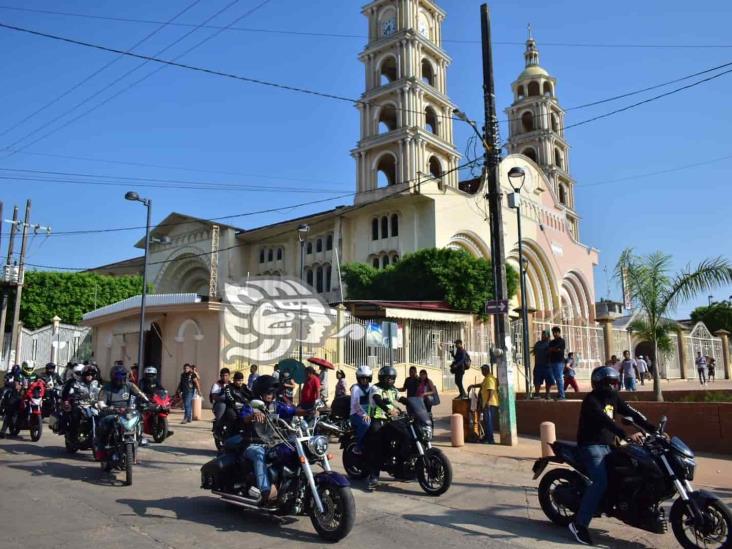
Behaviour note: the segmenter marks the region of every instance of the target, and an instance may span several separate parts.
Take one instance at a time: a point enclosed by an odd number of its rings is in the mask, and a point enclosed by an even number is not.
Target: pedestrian
[[[200,386],[197,377],[196,377],[190,364],[186,363],[183,367],[183,371],[181,375],[178,387],[176,392],[182,398],[184,409],[184,416],[181,423],[188,423],[192,421],[192,401],[196,391],[200,391]]]
[[[343,370],[337,370],[336,375],[337,381],[335,389],[335,398],[347,396],[346,375]]]
[[[312,410],[320,395],[320,380],[316,371],[312,366],[308,366],[305,370],[307,376],[300,395],[300,408],[307,410]]]
[[[655,365],[650,356],[645,356],[645,360],[647,364],[648,367],[649,379],[653,379],[655,376]]]
[[[639,377],[642,386],[644,384],[645,377],[648,373],[648,364],[644,359],[643,355],[639,355],[636,361],[638,367]]]
[[[567,354],[567,358],[565,362],[563,377],[565,388],[569,385],[573,388],[575,392],[579,392],[579,388],[576,379],[575,361],[574,356],[574,352],[570,352]]]
[[[450,372],[454,374],[455,385],[458,388],[459,394],[455,399],[464,399],[468,398],[467,394],[463,386],[464,371],[470,367],[470,359],[466,350],[464,349],[462,340],[458,339],[454,341],[454,348],[449,351],[453,359],[450,368]]]
[[[251,390],[253,389],[254,384],[259,376],[258,371],[258,367],[255,363],[250,366],[250,372],[247,383],[247,387]]]
[[[275,380],[279,382],[280,376],[279,368],[279,364],[275,364],[273,368],[273,371],[272,376]]]
[[[407,398],[417,396],[417,392],[420,382],[418,375],[417,369],[415,366],[411,366],[409,369],[408,377],[406,378],[402,388],[399,389],[400,392],[406,392]]]
[[[715,372],[716,362],[714,357],[708,357],[707,363],[708,377],[708,381],[710,382],[714,381],[715,377]]]
[[[636,362],[631,358],[628,349],[623,352],[623,360],[620,364],[620,373],[623,387],[629,391],[636,391],[636,379],[639,374]]]
[[[549,361],[555,383],[558,391],[557,398],[562,401],[566,398],[564,389],[563,374],[565,359],[565,353],[566,345],[564,340],[561,336],[561,329],[557,326],[553,326],[552,331],[553,338],[549,343]]]
[[[289,371],[282,371],[279,376],[280,386],[278,394],[278,398],[288,404],[292,404],[294,400],[294,392],[297,386],[294,381]]]
[[[209,400],[212,405],[212,409],[214,414],[214,426],[221,417],[225,411],[226,407],[225,396],[225,389],[229,382],[230,376],[230,370],[225,367],[220,370],[220,374],[219,378],[212,386],[209,393]]]
[[[707,365],[707,361],[705,356],[703,356],[701,351],[697,351],[697,356],[695,361],[699,379],[702,386],[706,385]]]
[[[541,334],[541,339],[535,343],[532,353],[534,356],[534,364],[533,375],[535,391],[535,396],[539,396],[542,384],[545,384],[546,396],[547,401],[550,397],[550,390],[554,383],[554,377],[549,362],[549,357],[548,353],[549,347],[549,330],[543,330]]]
[[[139,385],[139,371],[138,364],[133,364],[133,365],[130,370],[129,381],[135,385]]]
[[[418,385],[416,391],[416,397],[422,397],[427,411],[430,417],[432,426],[434,429],[434,421],[432,415],[432,408],[435,403],[435,398],[439,398],[435,385],[429,378],[426,369],[419,370]],[[436,403],[439,404],[439,399]]]
[[[320,398],[323,402],[327,402],[329,397],[328,376],[329,376],[328,372],[329,368],[321,364],[319,366]]]
[[[491,365],[484,363],[481,367],[481,372],[484,377],[483,381],[479,384],[472,385],[467,389],[479,388],[480,392],[479,404],[482,415],[485,435],[482,441],[488,444],[495,444],[493,424],[495,415],[499,405],[498,382],[493,374]]]

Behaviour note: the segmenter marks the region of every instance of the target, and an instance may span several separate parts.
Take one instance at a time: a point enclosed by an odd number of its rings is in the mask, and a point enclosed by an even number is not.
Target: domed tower
[[[359,143],[352,153],[357,165],[357,203],[375,200],[383,196],[382,188],[400,186],[407,190],[421,179],[437,177],[441,185],[458,187],[457,167],[460,157],[453,143],[452,103],[447,96],[447,68],[451,60],[442,48],[441,26],[446,13],[432,0],[375,0],[366,5],[362,12],[368,19],[369,41],[359,57],[365,66],[365,91],[358,106],[361,116],[361,134]]]
[[[510,154],[523,154],[538,164],[546,174],[552,185],[556,197],[565,208],[571,231],[575,239],[579,239],[578,217],[575,212],[573,181],[569,174],[569,146],[564,136],[565,113],[556,99],[556,80],[539,63],[539,53],[529,25],[529,34],[524,54],[525,68],[512,85],[514,100],[511,106],[506,110],[509,120],[509,133],[508,150]]]

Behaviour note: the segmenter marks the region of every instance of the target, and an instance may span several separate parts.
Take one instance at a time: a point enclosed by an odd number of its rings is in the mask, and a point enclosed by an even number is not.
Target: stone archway
[[[175,343],[175,353],[176,367],[178,373],[182,372],[182,368],[184,363],[194,364],[198,365],[200,361],[200,343],[204,338],[204,334],[198,321],[193,318],[187,318],[181,322],[176,332]]]
[[[195,293],[201,295],[208,295],[209,291],[210,270],[209,265],[196,253],[187,251],[170,259],[158,277],[156,287],[158,293]]]

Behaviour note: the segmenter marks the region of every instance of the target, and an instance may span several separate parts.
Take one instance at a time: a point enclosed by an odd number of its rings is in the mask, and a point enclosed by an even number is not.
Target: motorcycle
[[[135,462],[139,436],[140,414],[133,403],[127,408],[120,408],[114,409],[107,413],[106,417],[102,417],[101,421],[109,421],[113,422],[107,438],[103,443],[103,458],[99,460],[103,471],[108,472],[115,470],[125,472],[125,485],[131,485],[133,477],[133,466]]]
[[[223,449],[225,440],[236,433],[234,431],[235,427],[230,422],[223,419],[216,422],[213,428],[213,435],[216,448],[219,452]],[[237,415],[241,412],[243,405],[241,402],[234,402],[234,409]]]
[[[46,392],[45,392],[42,404],[42,417],[47,418],[52,417],[58,414],[59,410],[58,404],[60,400],[61,391],[61,387],[51,384],[46,386]]]
[[[669,520],[676,539],[686,549],[719,547],[726,548],[732,547],[732,512],[714,493],[703,490],[694,490],[691,484],[696,464],[692,450],[677,437],[668,437],[665,433],[667,418],[663,417],[656,432],[649,433],[626,417],[623,422],[636,428],[645,434],[642,444],[632,443],[615,448],[608,458],[608,488],[599,507],[598,513],[619,519],[627,525],[658,534],[666,533]],[[584,491],[590,483],[575,444],[556,442],[551,445],[556,456],[540,458],[533,466],[534,479],[539,478],[550,462],[569,465],[572,469],[562,468],[552,469],[543,476],[538,489],[540,505],[548,518],[554,523],[565,527],[575,519]],[[661,503],[678,495],[671,508],[668,521]]]
[[[80,401],[75,404],[78,408],[80,412],[79,423],[75,434],[70,427],[64,432],[65,445],[66,451],[73,454],[79,450],[84,450],[93,449],[94,442],[96,435],[96,424],[99,412],[95,405],[95,401],[84,400],[86,401]]]
[[[268,413],[263,402],[255,400],[249,404],[266,415],[266,424],[254,426],[268,440],[267,461],[273,485],[277,486],[278,498],[274,503],[263,503],[255,490],[256,482],[251,462],[242,458],[247,443],[240,434],[224,440],[222,454],[201,467],[201,488],[209,490],[228,504],[281,516],[307,514],[320,537],[331,542],[339,541],[348,535],[355,521],[355,503],[348,480],[331,469],[327,437],[314,434],[317,417],[310,425],[304,418],[295,417],[290,425],[275,414]],[[322,472],[314,473],[312,468],[316,464],[323,468]]]
[[[43,397],[45,393],[45,383],[41,380],[36,380],[21,391],[22,399],[19,408],[15,411],[7,410],[4,419],[4,426],[3,431],[9,432],[10,435],[14,437],[19,434],[21,430],[29,430],[32,442],[37,442],[41,437],[43,428],[42,413],[42,407]]]
[[[166,439],[169,433],[168,417],[170,410],[171,397],[166,389],[157,389],[150,398],[150,404],[143,408],[143,414],[142,418],[143,432],[152,436],[155,442],[160,443]]]
[[[342,396],[335,398],[331,404],[330,408],[322,407],[317,402],[316,405],[320,419],[319,425],[321,429],[326,425],[332,427],[330,434],[337,436],[350,429],[350,396]]]
[[[408,413],[391,420],[382,427],[383,441],[381,470],[386,472],[395,478],[403,480],[417,480],[420,486],[427,495],[440,496],[448,490],[452,481],[452,467],[447,457],[440,449],[432,447],[432,429],[429,415],[421,397],[411,397],[407,399]],[[361,453],[355,453],[357,443],[354,429],[349,425],[348,429],[339,437],[343,454],[343,466],[351,479],[365,479],[369,473],[365,455]]]

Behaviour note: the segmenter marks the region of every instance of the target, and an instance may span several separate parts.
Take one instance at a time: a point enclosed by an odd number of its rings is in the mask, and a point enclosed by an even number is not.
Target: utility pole
[[[12,267],[12,259],[14,251],[14,243],[17,231],[19,211],[16,205],[13,211],[13,217],[10,232],[8,247],[7,259],[3,271],[3,287],[0,308],[0,354],[3,354],[4,346],[5,328],[7,313],[8,299],[11,282],[9,275]],[[9,359],[9,352],[7,357],[2,357],[8,360],[8,369],[10,368]],[[1,215],[0,217],[0,223],[3,222]]]
[[[26,202],[26,206],[21,244],[20,256],[18,264],[18,279],[16,287],[16,293],[11,340],[11,350],[15,348],[16,354],[16,362],[21,352],[17,347],[18,337],[18,331],[20,319],[20,314],[24,274],[25,258],[27,247],[28,234],[30,225],[31,201],[29,198]]]
[[[489,205],[491,240],[491,253],[494,287],[494,300],[499,301],[508,299],[502,217],[502,196],[500,185],[499,165],[500,161],[500,144],[496,111],[493,70],[490,15],[487,4],[482,4],[481,11],[485,121],[484,133],[485,159],[485,174],[487,178],[488,190],[487,198]],[[495,356],[498,369],[500,399],[500,422],[501,444],[513,446],[517,444],[516,413],[514,383],[514,372],[511,354],[511,342],[508,330],[508,310],[494,316],[495,326]]]

